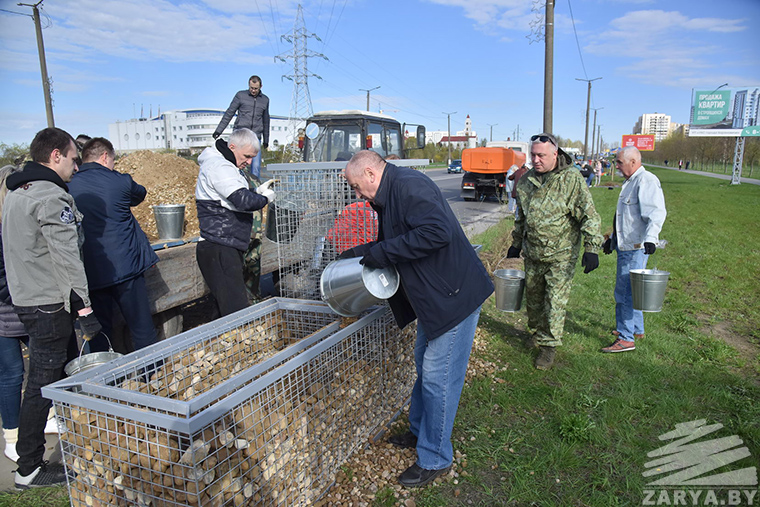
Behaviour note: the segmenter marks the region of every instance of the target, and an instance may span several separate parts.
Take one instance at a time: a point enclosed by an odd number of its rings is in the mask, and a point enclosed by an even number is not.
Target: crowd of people
[[[41,388],[64,377],[64,365],[79,353],[75,326],[93,351],[106,349],[116,307],[124,315],[135,350],[156,342],[143,273],[159,260],[129,209],[144,201],[147,191],[128,175],[114,171],[114,146],[105,138],[86,139],[81,146],[65,131],[50,127],[38,132],[30,146],[30,159],[21,170],[8,166],[0,170],[0,194],[2,247],[0,251],[1,409],[7,457],[17,462],[16,485],[20,489],[66,482],[63,467],[44,461],[45,428],[52,403],[41,396]],[[341,211],[328,237],[342,258],[359,257],[365,268],[397,267],[402,287],[388,302],[399,328],[417,321],[417,336],[413,354],[417,375],[411,395],[408,432],[388,439],[395,446],[416,449],[417,461],[397,478],[406,487],[421,487],[448,471],[454,458],[451,435],[482,305],[495,289],[490,277],[437,185],[424,173],[389,163],[373,150],[357,152],[346,164],[343,176],[359,202]],[[538,349],[534,365],[541,370],[552,368],[563,337],[566,308],[578,259],[587,274],[599,267],[598,251],[617,252],[615,341],[602,352],[630,352],[644,335],[643,315],[632,307],[629,270],[644,267],[656,248],[666,212],[659,180],[643,168],[638,150],[626,147],[618,152],[615,163],[625,179],[615,213],[612,234],[605,242],[589,186],[552,134],[544,133],[531,137],[531,165],[510,169],[509,209],[516,217],[508,257],[523,257],[526,276],[528,327],[532,332],[530,344]],[[198,266],[223,317],[248,306],[258,297],[258,283],[249,283],[254,270],[247,267],[255,252],[261,209],[276,199],[271,180],[263,184],[250,169],[266,144],[266,134],[251,129],[248,125],[236,128],[226,141],[220,137],[198,157],[200,168],[195,192],[201,238],[196,250]],[[24,369],[20,351],[22,341],[29,347],[29,367],[22,397]],[[262,101],[260,79],[251,78],[247,94]],[[246,102],[239,92],[230,107]]]

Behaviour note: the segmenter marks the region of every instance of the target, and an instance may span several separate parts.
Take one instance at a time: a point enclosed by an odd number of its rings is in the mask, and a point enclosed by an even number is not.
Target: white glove
[[[265,191],[269,190],[272,184],[273,184],[278,180],[274,179],[270,179],[264,183],[259,186],[255,189],[257,193],[264,195]]]
[[[269,203],[271,203],[275,201],[275,193],[272,189],[267,188],[257,193],[267,198]]]

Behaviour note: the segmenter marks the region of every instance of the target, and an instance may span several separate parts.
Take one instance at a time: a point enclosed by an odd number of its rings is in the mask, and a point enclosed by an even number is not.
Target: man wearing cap
[[[629,270],[645,268],[649,256],[655,253],[659,241],[658,236],[666,217],[665,201],[659,179],[641,165],[641,156],[637,147],[624,147],[617,153],[615,163],[625,179],[618,201],[613,226],[613,235],[602,244],[605,255],[617,250],[617,271],[614,295],[616,304],[616,330],[612,332],[616,338],[613,344],[601,350],[606,353],[615,353],[635,350],[635,340],[644,338],[644,323],[642,311],[634,309]]]
[[[599,266],[597,251],[601,248],[600,220],[587,185],[579,171],[574,170],[571,157],[559,148],[555,136],[543,133],[531,137],[531,159],[533,168],[520,179],[517,186],[518,211],[512,236],[513,240],[506,257],[516,258],[523,254],[526,274],[526,298],[529,328],[533,329],[532,342],[540,348],[535,363],[536,368],[544,370],[552,367],[557,347],[561,345],[567,304],[581,244],[585,247],[581,262],[587,274]]]

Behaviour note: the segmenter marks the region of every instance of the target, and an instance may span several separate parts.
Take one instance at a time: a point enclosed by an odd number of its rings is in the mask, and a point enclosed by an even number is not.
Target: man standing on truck
[[[582,241],[584,248],[582,263],[587,274],[599,266],[598,254],[602,241],[600,233],[601,220],[595,209],[591,194],[580,172],[574,168],[571,157],[559,148],[555,136],[543,133],[531,137],[531,157],[533,168],[520,178],[517,188],[518,213],[512,235],[513,241],[508,251],[507,258],[517,258],[523,253],[526,276],[526,303],[529,327],[534,330],[532,340],[541,349],[535,363],[535,368],[545,370],[552,367],[557,347],[561,345],[567,304]]]
[[[19,489],[66,484],[66,476],[62,464],[49,465],[44,459],[45,447],[44,429],[52,402],[41,396],[41,388],[63,378],[66,363],[77,357],[77,342],[73,323],[77,318],[86,340],[102,330],[91,308],[85,271],[80,254],[82,216],[68,190],[67,184],[77,170],[78,149],[71,135],[59,128],[46,128],[37,133],[30,146],[31,161],[26,163],[23,170],[9,176],[5,182],[9,191],[3,205],[2,236],[8,286],[15,309],[29,336],[29,366],[19,419],[17,470],[15,476],[15,487]]]
[[[70,192],[84,216],[82,225],[86,239],[83,246],[83,255],[93,308],[104,332],[90,341],[90,352],[107,351],[110,345],[109,339],[112,335],[114,308],[118,306],[130,331],[132,344],[119,352],[128,352],[146,347],[158,341],[152,318],[144,272],[159,261],[145,234],[131,212],[131,208],[142,203],[147,194],[146,188],[135,182],[130,175],[115,171],[115,152],[112,143],[104,138],[97,137],[86,142],[81,150],[83,163],[69,185]]]
[[[252,191],[242,172],[259,151],[258,137],[250,130],[246,128],[233,132],[228,143],[219,138],[214,145],[205,149],[198,158],[200,168],[195,195],[201,237],[205,240],[198,243],[196,254],[198,264],[205,281],[216,300],[221,315],[225,316],[247,307],[249,303],[243,276],[243,256],[249,244],[253,220],[251,212],[259,210],[275,199],[275,193],[269,187],[271,180]]]
[[[388,302],[400,329],[417,319],[417,338],[414,350],[417,378],[413,388],[409,413],[410,432],[389,438],[392,445],[417,449],[417,461],[399,476],[399,482],[406,487],[424,486],[449,470],[453,459],[451,435],[482,304],[494,290],[489,276],[437,185],[421,172],[387,163],[376,151],[363,150],[352,157],[345,169],[345,178],[358,197],[367,200],[378,214],[379,230],[377,241],[357,246],[342,253],[341,258],[362,256],[361,264],[371,268],[397,267],[402,286]]]

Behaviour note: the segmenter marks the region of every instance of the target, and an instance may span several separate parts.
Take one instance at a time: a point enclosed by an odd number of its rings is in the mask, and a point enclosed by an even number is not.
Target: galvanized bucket
[[[84,354],[83,353],[86,342],[83,342],[78,358],[71,361],[65,365],[64,370],[68,377],[91,369],[123,356],[123,354],[114,351],[111,344],[110,340],[104,332],[103,334],[109,342],[109,351]]]
[[[520,310],[524,292],[525,282],[525,271],[514,269],[499,269],[494,272],[494,280],[496,304],[497,309],[506,312],[515,312]]]
[[[163,204],[153,206],[153,210],[156,222],[159,239],[166,240],[181,239],[183,235],[185,211],[185,205],[181,204]]]
[[[336,260],[327,265],[320,278],[320,290],[322,299],[338,314],[345,317],[353,317],[359,315],[362,311],[387,299],[394,295],[398,289],[400,280],[397,270],[392,266],[380,269],[369,268],[360,264],[361,257]]]
[[[645,312],[657,312],[661,311],[663,305],[668,278],[670,273],[666,271],[645,269],[635,269],[630,271],[630,278],[633,300],[633,309]]]

